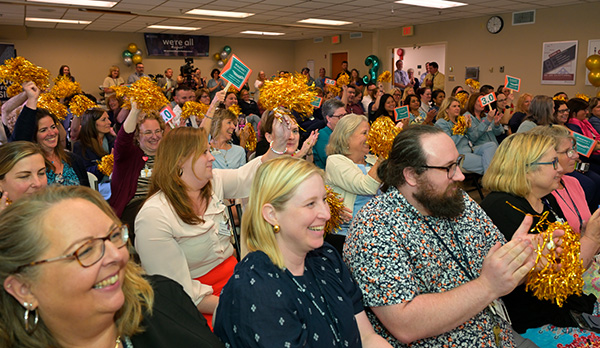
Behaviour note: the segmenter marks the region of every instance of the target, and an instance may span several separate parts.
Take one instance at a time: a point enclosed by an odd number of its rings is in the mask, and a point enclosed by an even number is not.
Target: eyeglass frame
[[[336,118],[340,119],[345,116],[349,114],[347,113],[345,113],[341,115],[336,115],[334,114],[328,117],[332,118]]]
[[[119,249],[127,245],[129,238],[128,227],[126,224],[122,224],[110,229],[108,235],[104,237],[94,238],[88,240],[71,253],[64,255],[52,258],[41,260],[18,266],[13,273],[18,273],[24,268],[57,261],[75,258],[84,269],[92,266],[102,259],[105,253],[106,246],[105,245],[106,241],[110,241]],[[78,252],[87,246],[88,246],[98,240],[102,241],[101,246],[101,252],[99,258],[90,264],[85,266],[79,258]],[[123,245],[118,246],[111,241],[111,237],[118,229],[123,235]]]
[[[559,113],[569,113],[570,111],[570,109],[568,108],[566,109],[562,109],[564,110],[557,109],[556,111],[557,115]]]
[[[528,164],[528,166],[537,165],[553,165],[554,170],[556,170],[558,168],[558,164],[559,162],[558,157],[554,157],[554,159],[550,162],[538,162],[538,161]]]
[[[164,129],[160,128],[162,129],[158,129],[153,132],[149,130],[141,133],[140,134],[144,136],[150,136],[162,134],[164,133]]]
[[[577,148],[575,144],[574,146],[570,148],[565,151],[560,151],[562,152],[557,151],[557,154],[564,154],[569,158],[574,159],[574,157],[572,156],[577,154]],[[571,155],[568,154],[571,153]]]
[[[458,167],[459,168],[463,161],[465,157],[465,156],[461,154],[461,155],[458,156],[457,160],[453,163],[447,166],[433,166],[425,165],[421,166],[421,168],[430,169],[435,169],[446,170],[447,172],[447,179],[451,179],[456,175],[456,171]],[[450,170],[451,170],[454,165],[454,170],[452,174],[451,176],[450,174]]]

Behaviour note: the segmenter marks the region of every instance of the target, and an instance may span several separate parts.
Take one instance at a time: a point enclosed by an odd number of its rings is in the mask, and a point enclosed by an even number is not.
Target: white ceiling
[[[397,4],[392,0],[120,0],[118,4],[109,9],[95,9],[78,6],[56,5],[28,2],[24,0],[0,0],[0,24],[44,28],[123,32],[147,32],[234,37],[258,37],[239,33],[245,30],[282,32],[286,35],[265,38],[289,40],[297,40],[337,34],[345,32],[367,32],[379,29],[387,29],[410,25],[420,24],[518,11],[581,4],[600,0],[528,0],[524,1],[502,0],[461,0],[469,5],[452,9],[441,10]],[[249,12],[256,15],[243,19],[228,20],[184,14],[191,9],[202,9]],[[350,21],[354,24],[337,27],[331,27],[300,24],[295,22],[307,18],[317,18]],[[55,18],[93,21],[88,25],[25,22],[25,17]],[[202,27],[195,31],[182,31],[147,29],[147,25],[162,25]],[[511,18],[504,18],[507,23]]]

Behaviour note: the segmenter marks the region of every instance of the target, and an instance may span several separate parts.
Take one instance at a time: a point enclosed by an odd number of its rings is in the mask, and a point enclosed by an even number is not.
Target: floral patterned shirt
[[[445,292],[464,284],[479,276],[483,261],[491,247],[497,242],[506,243],[505,239],[482,209],[464,191],[465,212],[453,219],[422,215],[403,196],[396,188],[390,188],[387,192],[374,198],[357,213],[349,230],[344,249],[344,259],[362,290],[364,305],[370,307],[386,306],[408,302],[420,294]],[[453,330],[440,335],[415,341],[408,345],[396,340],[371,311],[367,309],[367,314],[377,333],[388,340],[395,347],[496,347],[493,330],[493,326],[500,325],[501,331],[502,347],[515,347],[510,325],[486,309]],[[431,317],[431,322],[440,319]]]

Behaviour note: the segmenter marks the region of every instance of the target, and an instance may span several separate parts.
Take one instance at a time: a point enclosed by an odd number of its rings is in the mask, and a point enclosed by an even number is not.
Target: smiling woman
[[[18,141],[0,146],[0,189],[1,195],[0,211],[4,209],[5,205],[30,195],[47,186],[46,171],[46,167],[41,149],[36,145],[29,142],[22,141]]]
[[[208,328],[180,286],[165,277],[142,277],[141,269],[133,262],[129,262],[127,226],[121,224],[110,207],[98,193],[83,187],[72,188],[54,187],[19,201],[7,208],[0,216],[0,280],[4,286],[0,293],[0,347],[113,347],[122,348],[134,346],[139,347],[224,347]],[[74,219],[64,211],[71,212],[82,218]]]
[[[230,111],[226,109],[218,109],[215,113],[211,128],[211,152],[215,159],[214,167],[220,169],[236,169],[242,166],[246,163],[246,153],[243,147],[231,143],[232,139],[237,127],[238,118]],[[231,93],[226,98],[226,103],[228,102],[229,96],[233,96],[236,102],[235,94]]]

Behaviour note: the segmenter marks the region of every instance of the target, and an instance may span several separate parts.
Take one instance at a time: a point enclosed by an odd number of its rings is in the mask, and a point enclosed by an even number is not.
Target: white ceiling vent
[[[534,24],[535,22],[535,10],[528,10],[530,11],[526,11],[514,12],[512,14],[512,25],[517,25]]]

